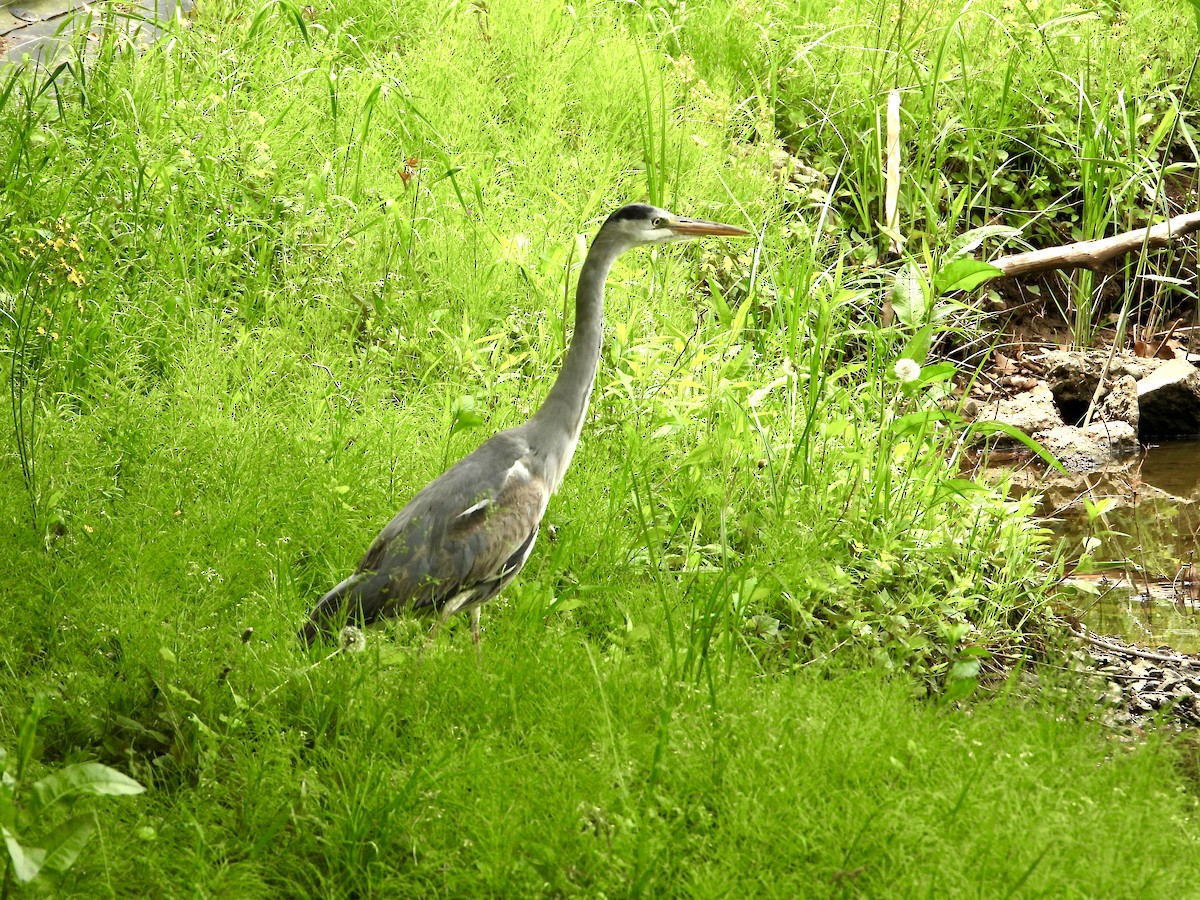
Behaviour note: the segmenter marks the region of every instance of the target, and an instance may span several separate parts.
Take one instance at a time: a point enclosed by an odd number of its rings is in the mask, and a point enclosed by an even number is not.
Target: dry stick
[[[1001,270],[1006,277],[1053,269],[1096,268],[1114,257],[1143,248],[1158,249],[1169,246],[1177,239],[1200,230],[1200,211],[1177,215],[1157,225],[1100,239],[1086,241],[1004,256],[991,261],[992,265]]]
[[[1150,355],[1153,358],[1157,358],[1161,350],[1174,335],[1178,329],[1180,323],[1183,319],[1176,319],[1170,326],[1166,334],[1156,345]]]
[[[888,254],[897,256],[901,250],[897,226],[897,209],[900,180],[900,109],[901,95],[897,88],[889,92],[887,103],[884,176],[885,188],[883,219],[884,228],[889,234]],[[895,281],[884,298],[881,313],[881,322],[884,327],[890,327],[894,318],[894,310],[892,299],[895,289]]]
[[[897,226],[897,209],[900,180],[900,113],[901,95],[898,89],[889,91],[886,118],[886,150],[884,223],[892,232],[889,242],[889,252],[893,255],[898,255],[900,251],[896,230]]]
[[[1072,628],[1071,632],[1074,636],[1109,652],[1142,658],[1153,661],[1169,663],[1176,665],[1187,665],[1191,666],[1200,665],[1200,661],[1194,657],[1182,655],[1166,655],[1138,649],[1131,646],[1123,646],[1110,643],[1085,630],[1076,630]]]

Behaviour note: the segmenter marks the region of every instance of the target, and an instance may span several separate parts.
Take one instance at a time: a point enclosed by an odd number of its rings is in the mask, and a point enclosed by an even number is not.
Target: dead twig
[[[1126,645],[1119,645],[1104,640],[1085,630],[1072,628],[1071,632],[1074,636],[1108,652],[1176,665],[1182,665],[1195,666],[1200,665],[1200,660],[1194,657],[1182,655],[1171,655],[1152,652]]]
[[[1007,276],[1013,276],[1054,269],[1088,268],[1094,270],[1112,258],[1143,248],[1159,249],[1170,245],[1178,239],[1200,230],[1200,211],[1177,215],[1157,225],[1131,231],[1105,238],[1079,242],[1009,255],[990,261]]]

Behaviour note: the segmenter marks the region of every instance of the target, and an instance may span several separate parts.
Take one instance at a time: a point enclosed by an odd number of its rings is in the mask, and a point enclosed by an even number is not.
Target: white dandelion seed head
[[[351,653],[363,652],[366,648],[366,633],[361,629],[352,625],[348,625],[343,628],[339,634],[339,641],[340,647],[343,651]]]
[[[920,365],[915,361],[909,358],[905,357],[897,360],[894,366],[894,375],[897,380],[902,383],[910,383],[915,381],[920,377],[921,371]]]

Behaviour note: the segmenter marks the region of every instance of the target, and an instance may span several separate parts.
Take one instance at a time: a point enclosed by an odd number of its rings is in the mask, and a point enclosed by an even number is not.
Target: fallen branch
[[[1112,643],[1102,639],[1086,630],[1071,628],[1071,632],[1075,637],[1093,645],[1108,652],[1176,665],[1194,666],[1200,663],[1195,657],[1181,654],[1165,654],[1148,651],[1128,645]]]
[[[1007,276],[1012,276],[1053,269],[1089,268],[1094,269],[1117,256],[1143,249],[1159,249],[1170,245],[1179,238],[1200,230],[1200,211],[1177,215],[1157,225],[1131,231],[1101,239],[1085,241],[1004,256],[990,262]]]

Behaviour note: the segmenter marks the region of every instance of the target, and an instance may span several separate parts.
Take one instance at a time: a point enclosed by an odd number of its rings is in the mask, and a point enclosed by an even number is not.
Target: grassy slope
[[[633,257],[619,267],[609,298],[612,340],[587,437],[548,519],[559,527],[511,590],[485,614],[485,655],[478,665],[460,629],[418,661],[419,630],[403,628],[362,655],[311,663],[291,638],[311,599],[343,574],[380,525],[445,459],[466,452],[481,432],[448,435],[453,400],[471,394],[493,430],[520,419],[555,367],[563,273],[579,260],[572,241],[615,203],[644,195],[641,71],[624,12],[607,6],[498,8],[482,19],[420,4],[366,4],[320,15],[309,47],[283,15],[252,23],[233,7],[204,9],[193,30],[139,58],[102,60],[88,86],[89,111],[38,133],[47,158],[10,218],[17,240],[35,241],[32,226],[64,214],[81,246],[87,291],[56,281],[45,296],[66,310],[83,301],[62,359],[68,393],[44,419],[42,522],[62,521],[49,550],[29,527],[15,458],[0,467],[0,570],[9,600],[0,611],[0,742],[6,743],[34,695],[52,698],[39,732],[45,763],[98,758],[125,768],[152,787],[144,797],[96,804],[104,833],[62,885],[64,894],[341,895],[599,893],[764,894],[1187,896],[1196,841],[1194,804],[1159,745],[1120,750],[1064,709],[997,701],[964,713],[916,702],[908,680],[767,656],[764,670],[746,647],[743,616],[789,607],[802,623],[824,595],[889,621],[922,605],[978,604],[1019,599],[1028,545],[977,510],[978,536],[954,530],[961,508],[929,500],[914,436],[878,437],[893,411],[882,362],[811,394],[830,423],[868,409],[858,428],[820,430],[786,480],[754,466],[789,435],[760,442],[745,410],[747,394],[781,374],[784,353],[801,362],[845,341],[855,295],[825,272],[833,300],[794,312],[804,328],[731,347],[706,312],[695,339],[694,256]],[[687,211],[739,221],[734,198],[757,220],[781,214],[762,147],[729,149],[755,117],[680,73],[648,60],[652,99],[680,109],[668,127],[667,198]],[[769,246],[772,279],[805,283],[804,248]],[[904,460],[915,480],[894,487],[870,462],[873,453]],[[795,409],[770,395],[757,413],[781,432]],[[1000,544],[1009,551],[998,575],[977,560]],[[400,172],[412,155],[422,172],[406,186]],[[83,167],[105,177],[66,190]],[[973,557],[978,585],[953,577]],[[858,508],[860,493],[897,507]]]

